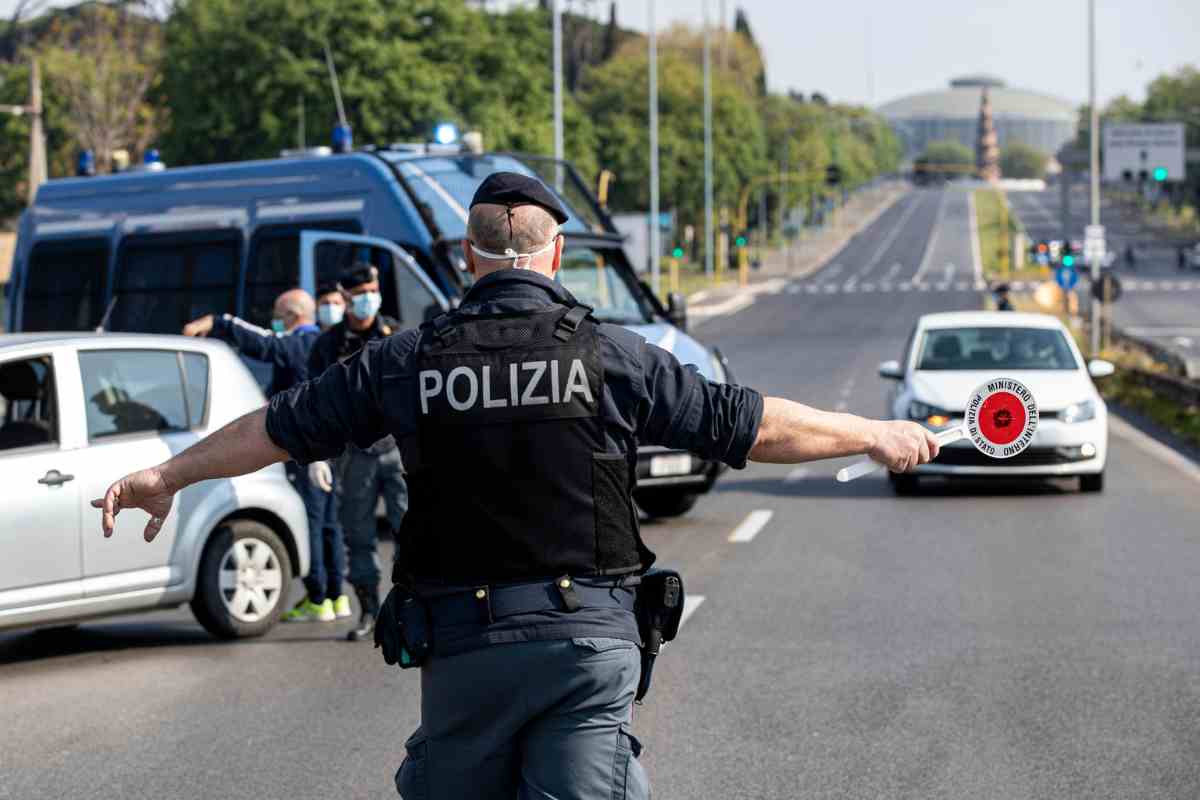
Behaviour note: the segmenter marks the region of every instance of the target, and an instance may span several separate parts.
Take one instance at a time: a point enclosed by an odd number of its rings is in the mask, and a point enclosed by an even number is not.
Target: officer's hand
[[[317,486],[323,491],[329,493],[333,487],[332,483],[333,479],[332,471],[328,462],[324,461],[317,461],[308,465],[308,474],[310,482]]]
[[[93,507],[103,509],[102,527],[105,538],[111,537],[115,524],[115,517],[122,509],[139,508],[152,515],[143,532],[144,539],[149,543],[158,535],[171,509],[174,493],[167,484],[158,469],[152,468],[130,474],[110,486],[103,498],[90,501]]]
[[[924,427],[914,422],[904,421],[877,421],[875,432],[875,444],[868,453],[870,458],[882,464],[894,473],[907,472],[922,464],[927,463],[937,456],[939,447],[936,437]]]
[[[214,322],[214,317],[211,313],[186,324],[181,332],[186,336],[199,337],[208,335],[212,330]]]

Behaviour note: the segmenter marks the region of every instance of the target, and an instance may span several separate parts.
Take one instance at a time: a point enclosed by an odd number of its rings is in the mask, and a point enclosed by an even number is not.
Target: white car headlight
[[[1068,424],[1076,423],[1090,420],[1094,418],[1096,414],[1096,408],[1093,400],[1085,400],[1073,404],[1060,411],[1058,416],[1061,421]]]

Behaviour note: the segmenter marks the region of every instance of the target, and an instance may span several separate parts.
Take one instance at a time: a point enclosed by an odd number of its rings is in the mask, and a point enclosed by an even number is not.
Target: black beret
[[[378,270],[368,262],[356,262],[345,268],[339,273],[338,284],[343,289],[348,290],[363,284],[378,280]]]
[[[488,176],[480,185],[473,196],[470,207],[480,204],[494,204],[506,206],[510,208],[523,205],[534,205],[542,208],[552,215],[558,224],[564,224],[569,218],[556,197],[541,181],[536,178],[512,172],[495,172]]]
[[[1011,289],[1008,283],[998,283],[993,288],[993,292],[1007,292]]]

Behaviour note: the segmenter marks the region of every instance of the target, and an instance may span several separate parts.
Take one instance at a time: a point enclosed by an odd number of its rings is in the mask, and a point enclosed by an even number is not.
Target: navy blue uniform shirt
[[[234,344],[239,351],[246,356],[272,364],[274,368],[271,382],[266,395],[271,397],[309,379],[308,364],[310,352],[320,333],[319,327],[311,324],[301,325],[283,335],[277,335],[271,331],[260,328],[228,314],[224,314],[214,318],[210,336]]]
[[[757,436],[763,412],[762,396],[752,388],[709,382],[692,366],[682,366],[673,355],[620,326],[600,323],[597,334],[605,374],[600,410],[605,427],[616,435],[607,437],[609,452],[624,452],[623,433],[632,433],[639,443],[689,451],[737,468],[744,467]],[[271,399],[265,427],[271,440],[302,464],[340,455],[348,441],[365,448],[388,433],[399,439],[416,432],[419,413],[416,390],[418,330],[409,330],[367,343],[359,353],[336,364],[313,379]],[[633,614],[613,609],[584,609],[574,612],[545,612],[506,618],[478,632],[474,644],[585,636],[610,636],[639,641]],[[542,311],[558,303],[574,302],[569,292],[556,281],[529,270],[509,270],[494,272],[478,281],[466,295],[457,313],[468,315]]]

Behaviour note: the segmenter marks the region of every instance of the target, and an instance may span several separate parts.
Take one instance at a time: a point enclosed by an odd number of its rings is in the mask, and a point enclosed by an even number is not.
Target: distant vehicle
[[[182,491],[156,540],[147,544],[141,534],[148,517],[140,511],[120,514],[112,539],[101,536],[99,511],[89,506],[113,481],[128,472],[155,465],[266,401],[252,376],[231,350],[221,343],[193,338],[137,335],[21,334],[0,336],[0,487],[0,628],[65,625],[100,616],[190,603],[195,616],[208,631],[224,639],[264,634],[280,617],[293,576],[306,575],[310,559],[305,507],[278,464],[244,477],[199,483]]]
[[[570,164],[533,156],[471,153],[457,145],[394,145],[341,154],[306,152],[269,160],[131,172],[109,176],[53,180],[43,184],[20,222],[9,300],[9,323],[11,331],[90,330],[102,322],[111,331],[177,333],[186,322],[208,313],[228,312],[268,328],[274,297],[294,285],[312,292],[353,260],[368,260],[380,269],[384,312],[413,328],[458,302],[472,283],[460,249],[472,194],[486,176],[501,169],[539,176],[558,193],[571,218],[562,228],[566,242],[560,279],[583,302],[593,307],[599,320],[628,326],[715,382],[729,380],[725,358],[688,335],[685,299],[674,294],[665,308],[635,273],[624,254],[622,236]],[[639,452],[637,502],[652,517],[683,514],[714,484],[723,466],[688,453],[643,447]],[[269,367],[251,362],[261,386],[270,379]]]
[[[926,314],[920,318],[908,338],[901,361],[887,361],[879,365],[879,376],[896,381],[887,398],[889,417],[917,420],[935,432],[961,424],[968,396],[981,383],[1000,376],[1018,379],[1033,391],[1041,415],[1036,435],[1028,448],[1010,459],[997,460],[984,455],[966,440],[944,447],[937,459],[912,473],[889,475],[894,489],[901,494],[916,490],[920,476],[1028,477],[1035,478],[1078,476],[1082,492],[1098,492],[1103,490],[1108,438],[1107,409],[1092,380],[1113,374],[1113,364],[1099,359],[1086,363],[1065,327],[1054,317],[1040,314],[982,311]]]
[[[1198,243],[1186,251],[1186,263],[1189,268],[1195,270],[1200,270],[1200,243]]]

